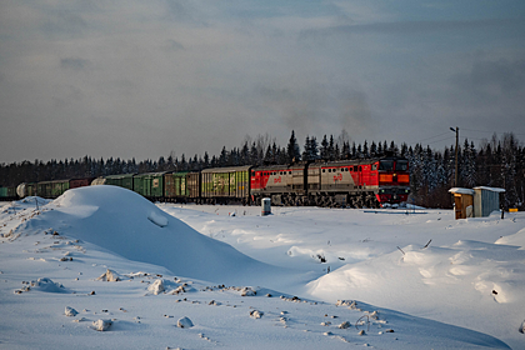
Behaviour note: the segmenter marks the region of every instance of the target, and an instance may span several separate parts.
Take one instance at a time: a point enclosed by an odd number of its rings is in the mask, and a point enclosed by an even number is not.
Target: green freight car
[[[134,190],[134,174],[123,174],[119,175],[113,175],[107,176],[105,177],[105,181],[103,183],[106,185],[112,185],[122,187],[130,190]],[[95,180],[96,181],[99,179]]]
[[[7,200],[8,200],[7,197],[8,199],[7,191],[8,193],[8,188],[6,187],[0,187],[0,201]]]
[[[178,172],[174,173],[166,173],[164,176],[164,197],[166,201],[175,202],[186,202],[190,195],[189,176],[189,172]]]
[[[234,201],[239,201],[245,204],[249,203],[250,193],[250,170],[252,166],[237,166],[239,167],[218,168],[206,169],[201,172],[201,198],[206,203],[228,203]]]
[[[63,194],[63,193],[69,189],[69,180],[57,180],[53,181],[44,181],[36,183],[36,191],[35,195],[39,196],[43,198],[56,198]]]
[[[164,176],[167,172],[159,172],[157,173],[153,173],[139,174],[134,176],[133,190],[139,194],[151,200],[160,200],[164,199]]]
[[[0,201],[7,201],[14,200],[18,198],[16,192],[16,187],[0,187]]]

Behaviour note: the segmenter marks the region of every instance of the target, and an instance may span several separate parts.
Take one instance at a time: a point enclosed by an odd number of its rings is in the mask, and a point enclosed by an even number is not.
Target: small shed
[[[500,194],[505,193],[505,189],[499,188],[481,186],[473,188],[475,192],[474,199],[474,217],[484,217],[489,216],[492,212],[500,209]]]
[[[455,187],[448,191],[454,195],[455,211],[455,219],[465,219],[474,216],[474,212],[473,208],[475,191],[471,189]]]
[[[505,192],[505,189],[481,186],[473,189],[463,188],[453,188],[448,191],[454,195],[455,211],[455,219],[464,219],[472,217],[485,217],[490,215],[494,211],[500,209],[500,194]]]

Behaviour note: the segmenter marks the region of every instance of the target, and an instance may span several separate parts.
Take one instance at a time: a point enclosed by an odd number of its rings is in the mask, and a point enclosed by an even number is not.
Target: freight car
[[[91,185],[103,185],[103,184],[123,187],[130,190],[134,190],[134,174],[123,174],[119,175],[112,175],[104,177],[100,177],[92,181]]]
[[[214,168],[201,171],[201,187],[200,200],[202,203],[213,204],[217,203],[224,204],[234,201],[240,202],[244,205],[249,204],[250,190],[250,172],[251,166],[240,166],[236,167]]]
[[[39,196],[45,198],[51,198],[49,199],[57,198],[69,189],[81,187],[88,186],[92,183],[93,179],[91,176],[87,178],[81,178],[64,180],[46,181],[39,182],[35,183],[22,183],[16,187],[16,193],[19,198],[23,198],[29,196]]]
[[[164,197],[166,201],[175,202],[181,202],[186,203],[190,195],[189,176],[190,172],[175,172],[173,173],[166,173],[164,176]]]
[[[16,187],[0,187],[0,201],[9,201],[17,199]]]
[[[133,190],[143,196],[153,201],[158,200],[163,200],[165,197],[165,189],[164,187],[165,179],[164,175],[168,172],[157,172],[155,173],[148,173],[135,175],[133,178]]]

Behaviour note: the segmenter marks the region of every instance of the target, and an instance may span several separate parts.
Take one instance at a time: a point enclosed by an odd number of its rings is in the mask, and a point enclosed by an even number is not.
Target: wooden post
[[[459,179],[458,164],[459,148],[458,150],[459,136],[459,129],[457,126],[455,132],[456,133],[456,137],[455,154],[455,186],[458,187],[459,185]]]

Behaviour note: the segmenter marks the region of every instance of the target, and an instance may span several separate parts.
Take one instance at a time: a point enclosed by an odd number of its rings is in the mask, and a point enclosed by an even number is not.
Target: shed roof
[[[478,186],[480,187],[475,187],[474,190],[481,189],[481,190],[485,190],[495,192],[502,193],[506,192],[506,190],[502,188],[491,187],[483,186]]]
[[[474,195],[475,193],[475,191],[471,189],[456,187],[449,189],[450,194],[451,193],[458,194],[463,194]]]

